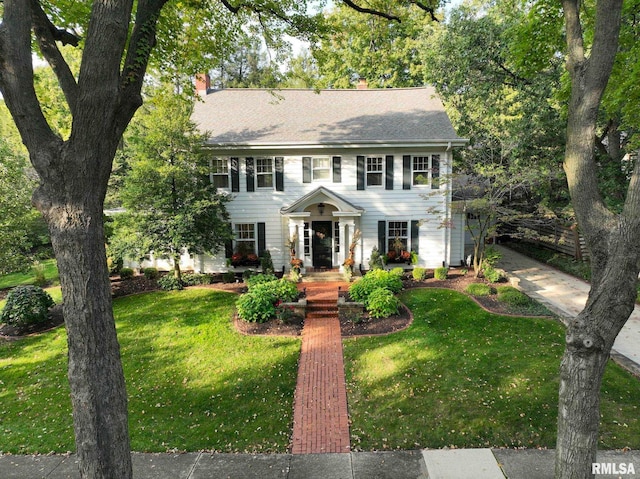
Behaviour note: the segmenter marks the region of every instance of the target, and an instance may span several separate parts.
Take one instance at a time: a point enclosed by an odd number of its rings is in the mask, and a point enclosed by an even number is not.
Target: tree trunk
[[[34,195],[34,202],[47,221],[58,266],[63,296],[63,307],[68,347],[68,377],[70,385],[75,438],[81,477],[95,479],[132,479],[132,468],[128,430],[127,396],[112,308],[111,288],[106,260],[103,214],[104,187],[96,187],[95,180],[98,174],[85,174],[80,167],[72,174],[52,168],[48,184],[40,186]],[[62,148],[59,154],[64,158],[61,164],[78,164],[80,159],[96,164],[100,163],[96,158],[108,158],[111,147],[107,144],[107,152],[96,147],[84,146],[77,150]]]

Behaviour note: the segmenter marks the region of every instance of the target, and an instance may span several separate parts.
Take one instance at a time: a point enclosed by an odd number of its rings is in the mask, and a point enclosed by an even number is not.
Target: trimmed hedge
[[[24,330],[32,325],[42,323],[47,321],[49,308],[55,305],[55,303],[49,294],[38,286],[29,285],[25,286],[18,286],[10,291],[7,297],[6,303],[0,315],[0,322],[13,326],[20,331]]]

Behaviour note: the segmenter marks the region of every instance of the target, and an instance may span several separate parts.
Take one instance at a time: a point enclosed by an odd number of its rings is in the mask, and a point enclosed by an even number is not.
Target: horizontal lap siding
[[[251,223],[264,222],[266,248],[270,251],[276,268],[288,263],[288,251],[284,245],[289,233],[286,219],[279,211],[321,186],[339,195],[354,205],[363,208],[365,212],[356,224],[362,230],[363,246],[355,260],[366,268],[373,247],[377,246],[378,230],[377,220],[397,220],[406,221],[426,219],[429,206],[445,212],[444,196],[438,194],[425,199],[419,195],[434,192],[426,186],[409,190],[402,189],[403,160],[401,154],[394,154],[394,190],[386,190],[383,176],[383,185],[375,188],[369,187],[362,191],[356,190],[356,154],[348,151],[348,154],[332,153],[328,157],[341,156],[341,183],[333,183],[331,173],[328,181],[303,183],[302,155],[284,158],[284,191],[269,190],[257,189],[253,192],[246,192],[246,174],[244,158],[240,162],[240,192],[233,193],[234,199],[227,206],[233,223]],[[420,246],[420,264],[429,267],[440,266],[445,258],[444,240],[446,228],[439,228],[439,221],[433,214],[428,221],[423,222],[419,230]],[[223,253],[219,258],[207,258],[201,261],[206,270],[221,270],[226,264]],[[339,220],[325,213],[323,219]],[[440,153],[442,158],[446,157],[444,151],[428,153]],[[348,246],[341,241],[343,249]]]

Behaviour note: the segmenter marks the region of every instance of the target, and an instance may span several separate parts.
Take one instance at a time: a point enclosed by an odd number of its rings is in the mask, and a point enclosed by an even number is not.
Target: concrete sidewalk
[[[504,269],[521,290],[544,305],[560,317],[564,321],[574,317],[584,308],[590,287],[588,283],[554,269],[505,247],[495,246],[502,255],[497,267]],[[636,305],[631,316],[619,334],[614,344],[612,356],[636,374],[640,374],[640,306]]]
[[[548,479],[553,477],[554,450],[453,449],[449,450],[436,450],[293,455],[289,454],[216,454],[202,453],[168,454],[133,454],[134,478],[141,479],[428,479]],[[0,456],[0,478],[5,479],[79,479],[75,456],[9,456]],[[623,452],[601,451],[598,455],[598,462],[604,463],[610,472],[634,469],[634,474],[600,474],[597,478],[640,478],[640,451]]]

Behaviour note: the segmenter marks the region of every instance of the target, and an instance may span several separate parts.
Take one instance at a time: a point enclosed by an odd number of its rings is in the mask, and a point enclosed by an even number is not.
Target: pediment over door
[[[289,206],[281,208],[281,214],[285,215],[289,215],[297,213],[302,213],[311,206],[322,203],[334,206],[336,210],[334,214],[342,215],[361,216],[365,210],[351,203],[341,196],[331,191],[324,187],[320,187],[315,190],[299,198]]]

